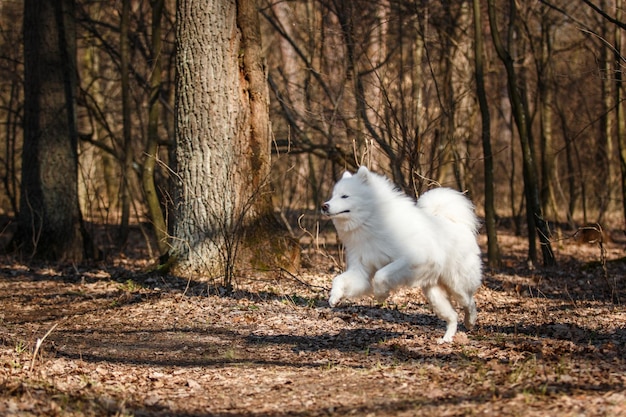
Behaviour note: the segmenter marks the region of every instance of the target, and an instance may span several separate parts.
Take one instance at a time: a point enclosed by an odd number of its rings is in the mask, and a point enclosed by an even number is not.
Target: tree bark
[[[17,230],[12,245],[24,255],[54,261],[80,262],[91,253],[91,243],[83,226],[78,200],[77,173],[77,135],[75,110],[76,78],[76,44],[73,0],[26,0],[24,7],[24,68],[25,84],[24,137],[20,207]]]
[[[289,240],[273,239],[279,226],[274,217],[269,184],[270,142],[269,107],[256,1],[212,0],[205,2],[181,0],[177,3],[176,83],[174,173],[174,218],[172,224],[171,269],[176,274],[182,276],[222,277],[225,287],[229,287],[237,267],[271,267],[277,264],[287,247],[294,248]]]

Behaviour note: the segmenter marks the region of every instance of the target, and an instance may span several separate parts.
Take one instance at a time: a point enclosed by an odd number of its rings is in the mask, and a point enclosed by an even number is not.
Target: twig
[[[45,340],[59,324],[60,323],[56,323],[43,337],[44,338],[38,338],[37,340],[35,349],[32,357],[31,364],[29,369],[29,373],[32,373],[34,368],[35,361],[39,350],[41,346]]]
[[[280,271],[286,274],[292,279],[303,285],[312,289],[317,289],[327,291],[331,290],[328,287],[311,284],[301,279],[294,274],[284,268],[280,267],[282,268],[279,268]]]
[[[316,226],[315,235],[308,230],[302,223],[304,215],[300,215],[298,219],[298,225],[299,229],[312,239],[311,244],[315,244],[316,252],[332,262],[337,268],[341,268],[340,262],[326,250],[325,243],[323,252],[320,246],[320,225],[319,221],[316,222]]]
[[[600,252],[600,257],[601,265],[603,273],[603,277],[609,287],[611,291],[611,301],[615,303],[620,304],[619,294],[617,290],[617,285],[615,279],[611,282],[607,265],[607,251],[604,245],[604,232],[600,224],[597,224],[597,230],[599,234],[598,244]]]

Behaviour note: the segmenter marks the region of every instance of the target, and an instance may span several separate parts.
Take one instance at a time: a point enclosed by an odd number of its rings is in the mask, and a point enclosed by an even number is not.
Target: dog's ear
[[[368,178],[370,172],[367,167],[363,166],[361,166],[358,170],[356,176],[362,180],[362,181],[366,182]]]
[[[352,177],[352,174],[350,172],[346,171],[345,171],[342,177],[342,179],[348,178]]]

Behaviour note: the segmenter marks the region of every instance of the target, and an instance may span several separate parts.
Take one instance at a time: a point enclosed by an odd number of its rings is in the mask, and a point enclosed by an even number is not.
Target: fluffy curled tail
[[[436,188],[425,193],[417,200],[417,206],[432,215],[445,218],[454,223],[465,225],[476,235],[479,227],[479,223],[475,213],[473,204],[465,195],[455,190],[448,188]]]

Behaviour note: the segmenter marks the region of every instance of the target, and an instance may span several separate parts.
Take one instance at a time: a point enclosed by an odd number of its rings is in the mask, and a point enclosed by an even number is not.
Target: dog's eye
[[[350,196],[346,195],[342,195],[341,197],[342,199],[346,199]]]

